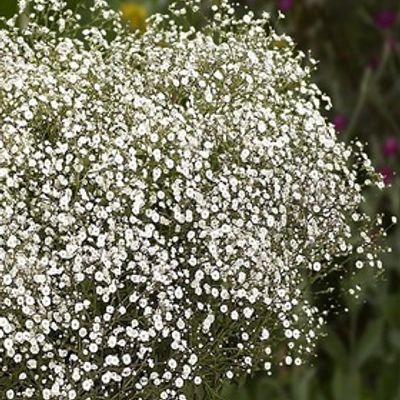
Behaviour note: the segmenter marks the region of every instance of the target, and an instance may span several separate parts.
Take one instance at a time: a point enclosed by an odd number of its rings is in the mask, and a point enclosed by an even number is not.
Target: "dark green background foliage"
[[[380,194],[368,195],[367,207],[373,212],[385,212],[390,215],[399,215],[400,202],[399,179],[395,174],[399,168],[400,126],[400,20],[400,1],[369,0],[241,0],[241,6],[247,6],[259,13],[265,10],[270,11],[278,31],[287,32],[293,36],[300,49],[307,51],[311,49],[312,55],[320,61],[315,79],[322,89],[333,98],[333,110],[326,116],[336,124],[340,140],[348,141],[357,137],[368,142],[368,151],[376,167],[385,177],[386,182],[392,185]],[[400,400],[400,228],[390,228],[388,238],[394,252],[385,256],[386,271],[380,279],[376,279],[366,271],[362,272],[363,290],[357,301],[351,296],[344,300],[343,307],[331,315],[327,329],[328,335],[320,341],[319,354],[309,365],[298,368],[283,368],[271,377],[260,374],[249,378],[239,387],[226,387],[223,398],[235,400],[276,400],[280,399],[307,400]],[[144,6],[148,14],[158,11],[165,11],[168,0],[126,1]],[[10,16],[16,11],[16,0],[0,0],[0,14]],[[278,7],[287,15],[284,21],[276,21]],[[109,0],[113,7],[121,7],[122,0]],[[79,0],[70,0],[72,6]],[[349,313],[342,311],[347,306]]]

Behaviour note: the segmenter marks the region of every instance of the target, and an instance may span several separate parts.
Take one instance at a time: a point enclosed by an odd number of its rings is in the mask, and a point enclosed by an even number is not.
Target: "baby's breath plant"
[[[195,29],[186,21],[201,7],[197,0],[182,8],[175,3],[169,15],[155,15],[148,19],[146,32],[131,32],[103,0],[94,0],[91,10],[94,25],[81,27],[79,14],[68,9],[62,0],[31,0],[29,5],[19,2],[26,21],[22,26],[18,15],[6,22],[0,33],[0,391],[2,399],[135,400],[217,398],[222,383],[261,370],[272,371],[282,365],[301,365],[312,354],[331,302],[318,303],[318,292],[332,292],[330,274],[341,278],[363,268],[380,269],[380,237],[384,235],[380,219],[362,212],[365,187],[383,187],[358,141],[350,146],[337,141],[334,129],[321,114],[321,107],[330,108],[329,100],[309,78],[316,62],[297,51],[290,37],[274,33],[267,14],[256,20],[250,11],[238,19],[227,1],[212,7],[202,27]]]

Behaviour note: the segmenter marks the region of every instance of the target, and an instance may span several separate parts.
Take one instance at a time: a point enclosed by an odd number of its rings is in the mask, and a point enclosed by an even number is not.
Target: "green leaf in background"
[[[357,370],[350,370],[338,368],[335,371],[333,380],[332,381],[332,394],[334,400],[362,400],[360,395],[361,393],[361,380],[359,374]]]
[[[378,381],[371,384],[376,388],[374,394],[370,399],[383,400],[400,400],[400,363],[398,358],[395,363],[391,364],[387,363],[381,364],[381,369]]]
[[[332,330],[328,328],[327,331],[327,336],[321,340],[321,346],[324,351],[329,355],[334,363],[340,368],[344,368],[348,363],[348,354],[346,349],[342,341],[336,333]]]
[[[0,0],[0,15],[4,16],[8,18],[13,16],[17,11],[17,0]]]
[[[361,367],[369,358],[377,353],[380,347],[382,338],[383,330],[383,321],[379,320],[372,320],[368,325],[363,335],[359,341],[356,348],[357,356],[356,355],[357,362],[357,366]]]
[[[390,295],[388,295],[387,298],[385,305],[382,310],[384,316],[396,330],[400,329],[400,294],[396,293]]]
[[[393,349],[398,351],[399,353],[400,351],[400,329],[394,329],[389,332],[389,342]]]
[[[313,381],[313,377],[315,379],[316,369],[300,369],[293,372],[293,377],[291,381],[291,386],[292,398],[298,400],[311,400],[311,393]]]

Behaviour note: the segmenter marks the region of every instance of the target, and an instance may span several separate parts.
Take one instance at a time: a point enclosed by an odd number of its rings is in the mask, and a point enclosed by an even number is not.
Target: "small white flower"
[[[11,235],[8,239],[7,242],[7,246],[12,249],[14,249],[18,244],[18,240],[15,235]]]
[[[261,334],[261,340],[267,340],[270,336],[269,330],[265,328],[263,328]]]
[[[84,391],[90,391],[90,390],[93,386],[93,380],[91,379],[87,379],[82,382],[82,387]]]
[[[0,178],[5,178],[7,176],[8,172],[9,171],[5,168],[0,168]]]

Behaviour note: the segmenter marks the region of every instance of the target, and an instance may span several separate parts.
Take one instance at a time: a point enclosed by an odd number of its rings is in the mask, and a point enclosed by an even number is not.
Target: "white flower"
[[[9,248],[14,249],[18,244],[18,240],[15,235],[12,235],[8,237],[7,243],[6,243]]]
[[[261,340],[267,340],[270,336],[269,330],[265,328],[263,328],[261,334]]]
[[[63,0],[29,0],[31,14],[25,30],[11,21],[0,32],[0,297],[0,375],[6,398],[87,399],[117,398],[121,387],[132,400],[147,398],[185,400],[186,385],[211,385],[222,377],[237,379],[262,368],[270,372],[280,365],[301,365],[305,354],[314,350],[327,310],[315,307],[317,295],[306,289],[316,277],[320,287],[332,291],[327,274],[336,269],[342,275],[362,267],[381,268],[379,241],[371,239],[370,232],[383,235],[381,216],[376,219],[363,211],[363,187],[381,184],[359,142],[354,147],[338,142],[334,131],[321,114],[320,107],[330,102],[311,81],[309,69],[289,37],[262,28],[270,22],[267,13],[260,20],[250,13],[239,19],[228,0],[214,6],[209,29],[181,29],[175,17],[183,16],[186,8],[198,9],[199,0],[192,0],[171,15],[155,15],[144,34],[127,32],[118,14],[109,9],[104,0],[95,0],[90,12],[99,22],[77,34],[81,16],[66,10]],[[49,16],[59,23],[42,26]],[[350,288],[356,297],[361,287]],[[219,363],[208,363],[212,356]],[[351,159],[362,161],[352,166]]]
[[[93,380],[91,379],[86,379],[86,380],[82,382],[82,387],[84,391],[90,391],[90,390],[93,386]]]
[[[7,176],[8,172],[9,171],[5,168],[0,168],[0,178],[5,178]]]

